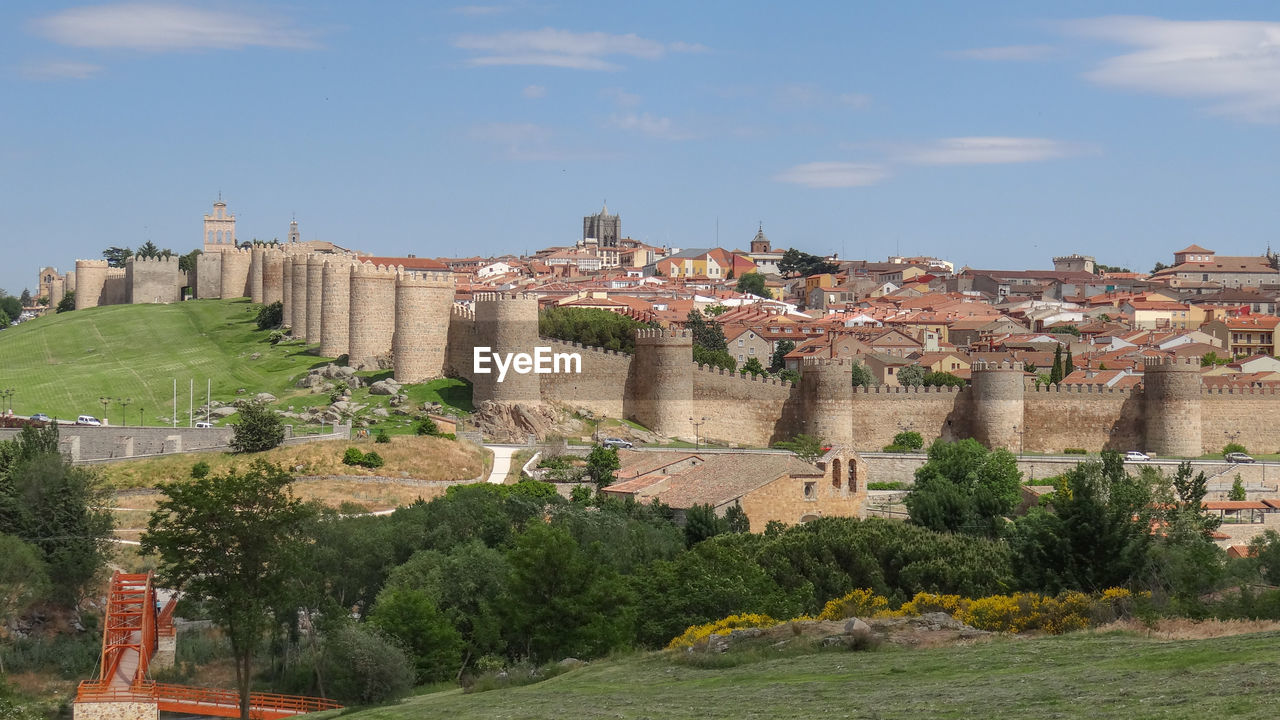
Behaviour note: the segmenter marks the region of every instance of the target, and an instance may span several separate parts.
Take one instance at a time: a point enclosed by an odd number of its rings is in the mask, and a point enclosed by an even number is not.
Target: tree
[[[158,485],[161,498],[141,539],[141,552],[157,556],[160,581],[185,593],[189,598],[202,602],[211,619],[223,629],[231,645],[240,697],[241,720],[249,720],[249,700],[254,652],[265,633],[273,625],[272,612],[296,607],[289,591],[290,580],[295,574],[316,511],[291,494],[291,476],[283,469],[260,460],[252,463],[246,471],[229,470],[227,474]]]
[[[0,557],[5,558],[0,564],[0,627],[5,626],[32,606],[45,598],[50,590],[49,578],[38,548],[11,535],[0,533]],[[0,674],[4,674],[3,655],[0,651]],[[0,641],[5,638],[0,634]]]
[[[408,657],[404,648],[375,626],[350,622],[332,623],[325,635],[325,652],[319,663],[322,675],[329,681],[326,689],[331,697],[344,703],[367,705],[390,702],[411,693],[414,683],[414,662]]]
[[[202,250],[198,249],[193,250],[180,256],[178,263],[179,271],[186,273],[197,270],[197,258],[202,254]]]
[[[940,532],[959,532],[998,538],[1003,528],[1003,518],[1013,511],[1020,499],[1020,475],[1015,457],[1005,449],[989,450],[972,438],[955,442],[935,441],[929,449],[927,462],[915,472],[915,484],[904,500],[913,523]]]
[[[1062,347],[1059,343],[1055,348],[1053,364],[1049,376],[1049,384],[1057,385],[1061,382],[1064,376],[1063,369]]]
[[[726,509],[724,517],[728,533],[746,533],[750,532],[750,520],[739,504],[735,503]]]
[[[709,504],[695,504],[686,511],[684,528],[687,547],[693,547],[704,540],[729,531],[730,526],[727,518],[717,515],[713,506]]]
[[[28,307],[32,305],[32,297],[28,288],[24,288],[19,298],[20,302],[23,307]]]
[[[795,435],[790,441],[780,441],[775,443],[774,447],[792,452],[803,461],[812,463],[823,455],[823,441],[817,437],[805,434]]]
[[[785,356],[795,349],[795,342],[788,340],[777,341],[770,359],[769,372],[779,372],[785,368]]]
[[[140,258],[152,259],[162,256],[162,251],[152,241],[148,240],[139,247],[133,256]]]
[[[851,368],[852,384],[856,387],[869,387],[874,384],[874,380],[868,367],[864,364],[858,361],[854,361]]]
[[[768,373],[756,357],[752,356],[744,364],[741,369],[744,372],[749,373],[753,376],[761,375],[765,375]]]
[[[283,305],[281,301],[276,301],[270,304],[262,306],[259,310],[256,317],[256,324],[259,330],[263,330],[276,329],[281,327],[283,320]]]
[[[539,334],[546,337],[634,354],[636,330],[651,326],[630,317],[598,308],[571,308],[552,307],[539,313]]]
[[[1074,373],[1075,367],[1073,360],[1073,354],[1071,349],[1068,345],[1066,356],[1064,361],[1063,374],[1064,378]]]
[[[233,426],[233,435],[230,445],[234,452],[241,453],[265,451],[279,446],[284,441],[284,428],[279,416],[262,402],[254,400],[238,403],[240,422]]]
[[[748,272],[739,277],[736,287],[737,292],[748,293],[760,297],[770,297],[765,285],[765,278],[763,274],[752,272]]]
[[[690,311],[686,317],[685,326],[691,332],[693,344],[710,351],[727,351],[727,343],[721,326],[718,322],[706,320],[701,311],[695,308]]]
[[[1169,266],[1161,262],[1157,261],[1152,269],[1151,274],[1154,274],[1164,269],[1167,269]]]
[[[838,269],[837,265],[828,262],[823,258],[791,248],[785,251],[778,264],[779,270],[785,274],[798,274],[806,276],[824,273],[833,273]]]
[[[923,446],[923,438],[919,432],[911,431],[903,431],[896,434],[893,439],[893,445],[899,447],[909,450],[920,450]]]
[[[727,350],[709,350],[700,345],[694,344],[692,348],[692,358],[695,363],[712,367],[722,368],[733,373],[736,369],[736,362]]]
[[[1242,482],[1241,476],[1237,473],[1234,478],[1234,481],[1227,498],[1232,501],[1243,501],[1247,500],[1247,492]]]
[[[921,385],[928,387],[944,387],[948,386],[963,387],[967,384],[963,379],[951,373],[943,371],[935,371],[925,374]]]
[[[75,310],[76,303],[75,300],[75,290],[65,291],[64,296],[57,305],[55,309],[55,313],[61,313]]]
[[[108,261],[108,267],[119,268],[125,267],[127,259],[133,256],[132,250],[127,247],[119,247],[113,246],[102,251],[102,255]]]
[[[2,312],[11,320],[17,320],[22,313],[23,305],[18,298],[7,295],[0,295],[0,312]]]
[[[800,383],[800,373],[797,371],[789,369],[782,369],[778,374],[779,379],[797,385]]]
[[[614,481],[616,472],[620,467],[620,461],[616,449],[597,444],[587,457],[587,474],[599,489],[606,487]]]
[[[919,365],[909,365],[899,369],[898,374],[898,384],[905,387],[918,387],[923,385],[928,371],[923,367]]]
[[[457,672],[464,645],[462,637],[428,595],[422,590],[398,588],[389,588],[380,593],[369,619],[371,624],[399,640],[412,655],[419,684],[446,679]]]

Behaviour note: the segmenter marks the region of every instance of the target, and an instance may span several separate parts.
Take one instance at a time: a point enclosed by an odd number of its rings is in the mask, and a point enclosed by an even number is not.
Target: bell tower
[[[221,252],[236,248],[235,229],[235,216],[228,213],[226,203],[222,201],[220,193],[219,197],[213,206],[213,213],[204,215],[204,230],[203,253]]]

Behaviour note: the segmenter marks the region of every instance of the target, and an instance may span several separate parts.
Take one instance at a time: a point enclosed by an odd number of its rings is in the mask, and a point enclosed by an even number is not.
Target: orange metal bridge
[[[176,603],[176,594],[162,608],[158,608],[151,574],[129,574],[116,572],[113,576],[108,597],[99,678],[80,682],[75,703],[122,702],[154,704],[162,711],[221,717],[239,717],[239,695],[236,691],[157,683],[150,680],[148,670],[157,650],[159,637],[174,638],[173,614]],[[253,692],[250,696],[250,714],[254,719],[276,720],[306,713],[343,707],[326,699]]]

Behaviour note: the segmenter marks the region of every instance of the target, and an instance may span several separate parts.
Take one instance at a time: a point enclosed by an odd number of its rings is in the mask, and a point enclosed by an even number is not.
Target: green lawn
[[[0,368],[4,368],[3,387],[14,387],[13,407],[16,414],[26,415],[38,412],[69,420],[82,413],[110,419],[111,424],[166,424],[172,412],[174,379],[177,383],[177,408],[179,425],[187,420],[190,382],[194,381],[195,406],[205,404],[207,382],[211,384],[212,399],[226,403],[264,391],[279,397],[278,409],[300,409],[330,402],[327,394],[298,389],[294,383],[310,369],[332,361],[314,354],[316,347],[297,342],[270,345],[267,332],[256,329],[256,307],[244,299],[191,301],[166,305],[125,305],[104,307],[46,316],[0,332]],[[458,379],[443,379],[406,387],[406,394],[420,407],[421,402],[436,401],[466,413],[472,409],[470,385]],[[353,399],[386,407],[387,397],[369,396],[366,387],[355,391]],[[408,432],[408,419],[399,418],[382,422],[391,431]],[[390,371],[360,374],[378,379],[390,376]],[[123,412],[118,398],[131,400]],[[105,412],[99,398],[111,398]]]
[[[457,690],[414,697],[398,705],[342,714],[351,720],[411,720],[445,716],[453,720],[515,718],[722,718],[736,720],[756,718],[871,718],[915,720],[942,718],[1076,718],[1132,720],[1136,718],[1272,718],[1280,681],[1280,655],[1275,650],[1280,633],[1263,633],[1206,640],[1163,642],[1130,635],[1077,633],[1072,636],[1000,640],[972,646],[923,650],[884,649],[867,653],[832,651],[723,669],[703,669],[675,663],[657,654],[599,662],[534,685],[467,695]]]

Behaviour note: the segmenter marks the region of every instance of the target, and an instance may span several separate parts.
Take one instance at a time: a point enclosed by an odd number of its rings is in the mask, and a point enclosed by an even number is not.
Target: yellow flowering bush
[[[683,633],[668,644],[668,649],[692,647],[698,643],[707,639],[711,634],[723,634],[733,630],[749,628],[770,628],[780,623],[768,615],[760,614],[735,614],[711,623],[691,626]]]
[[[824,620],[839,620],[854,617],[869,617],[888,612],[889,606],[887,599],[881,596],[876,595],[872,589],[854,589],[844,596],[827,602],[817,619]]]
[[[905,603],[895,612],[893,616],[916,616],[931,612],[943,612],[954,616],[966,607],[969,601],[958,595],[947,595],[924,592],[918,592],[911,600]]]

